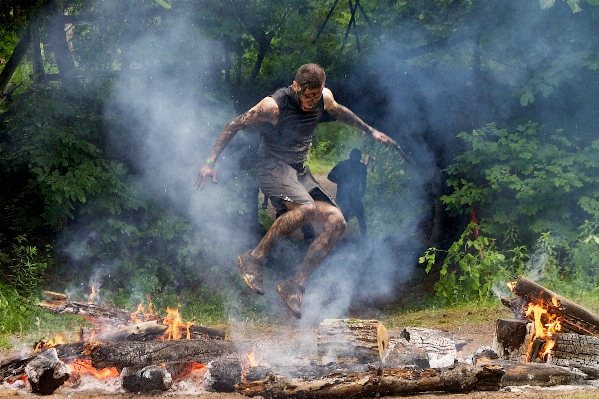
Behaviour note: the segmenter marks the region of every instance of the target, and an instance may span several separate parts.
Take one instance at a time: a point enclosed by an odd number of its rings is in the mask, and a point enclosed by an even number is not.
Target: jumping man
[[[309,277],[313,273],[335,246],[347,225],[342,213],[332,198],[313,177],[305,163],[313,132],[325,110],[337,120],[358,128],[365,134],[384,144],[396,144],[393,139],[366,124],[350,110],[336,102],[331,91],[325,87],[325,71],[317,64],[307,64],[300,67],[291,86],[279,90],[227,124],[219,136],[212,151],[199,171],[194,185],[202,191],[208,178],[217,183],[215,166],[216,160],[238,131],[250,126],[263,125],[262,142],[258,151],[259,159],[256,170],[260,188],[277,209],[288,209],[273,224],[256,248],[238,256],[237,261],[243,280],[255,293],[264,294],[263,281],[263,269],[268,253],[276,243],[307,223],[314,223],[322,226],[322,232],[311,244],[295,275],[277,286],[280,296],[295,317],[300,318],[304,286]]]

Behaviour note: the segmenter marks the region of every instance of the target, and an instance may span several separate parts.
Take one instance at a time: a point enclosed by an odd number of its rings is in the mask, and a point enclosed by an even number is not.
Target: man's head
[[[353,149],[350,154],[350,158],[348,159],[355,161],[360,161],[361,159],[361,151],[358,149]]]
[[[326,76],[325,71],[318,64],[303,64],[298,70],[292,85],[296,95],[297,99],[303,110],[307,112],[315,106],[320,99],[325,84]]]

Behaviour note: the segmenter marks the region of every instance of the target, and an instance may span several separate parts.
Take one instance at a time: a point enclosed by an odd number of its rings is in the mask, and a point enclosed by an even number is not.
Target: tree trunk
[[[31,30],[27,27],[22,34],[20,40],[0,74],[0,98],[5,98],[8,94],[8,85],[12,76],[23,58],[24,57],[31,42]]]
[[[51,48],[53,52],[63,84],[68,85],[77,89],[83,89],[81,84],[75,75],[76,72],[74,62],[71,56],[69,46],[66,38],[65,25],[61,18],[51,18],[48,28],[49,34],[49,39],[51,42]],[[59,16],[63,14],[63,12],[57,0],[53,0],[49,7],[53,14]]]
[[[30,22],[29,28],[31,37],[32,49],[33,78],[36,83],[42,83],[46,82],[46,77],[44,68],[43,61],[41,54],[41,45],[39,31],[39,27],[36,21]]]

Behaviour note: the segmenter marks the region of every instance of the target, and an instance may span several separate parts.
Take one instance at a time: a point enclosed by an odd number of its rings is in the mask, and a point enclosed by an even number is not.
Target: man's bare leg
[[[310,276],[320,265],[336,245],[345,230],[347,225],[342,213],[337,207],[325,201],[316,201],[316,213],[314,217],[313,222],[320,224],[323,229],[322,233],[318,236],[310,246],[306,255],[300,264],[297,271],[292,280],[302,286],[303,286]]]
[[[315,218],[318,208],[316,204],[299,204],[285,201],[285,205],[289,210],[279,217],[275,221],[271,227],[251,254],[258,259],[264,258],[269,251],[283,238],[289,235],[299,228],[310,222]]]
[[[277,289],[281,297],[289,309],[296,318],[301,318],[301,313],[302,295],[304,290],[303,286],[310,276],[326,258],[340,238],[346,227],[346,223],[342,213],[338,208],[327,202],[321,201],[316,201],[316,212],[312,221],[322,224],[323,232],[319,235],[309,247],[308,252],[303,260],[300,264],[296,273],[292,278],[278,285]]]

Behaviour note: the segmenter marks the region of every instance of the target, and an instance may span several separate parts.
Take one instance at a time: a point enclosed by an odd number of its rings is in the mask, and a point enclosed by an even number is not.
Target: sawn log
[[[385,368],[360,373],[344,374],[334,374],[319,379],[291,378],[278,375],[270,374],[263,380],[250,382],[243,382],[237,385],[237,392],[246,396],[261,396],[266,399],[273,398],[321,398],[374,397],[386,395],[400,395],[434,391],[441,391],[458,393],[479,390],[483,391],[498,390],[501,385],[501,379],[504,373],[503,368],[499,366],[473,366],[461,363],[453,367],[441,369],[412,370]]]

